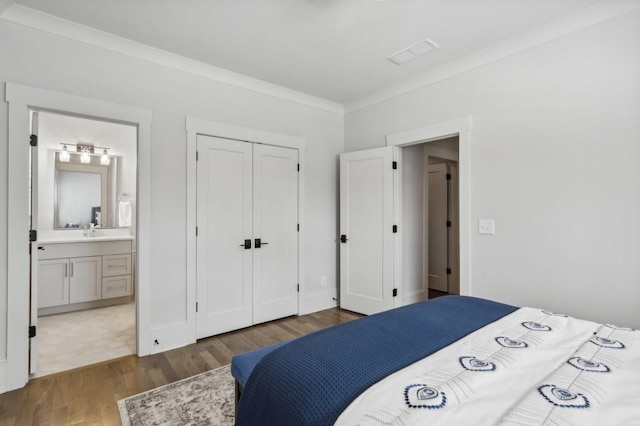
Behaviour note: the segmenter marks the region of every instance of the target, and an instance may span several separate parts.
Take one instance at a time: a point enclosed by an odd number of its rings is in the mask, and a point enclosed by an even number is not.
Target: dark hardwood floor
[[[121,423],[116,401],[126,397],[216,368],[229,363],[233,355],[306,334],[333,325],[353,320],[362,315],[335,308],[298,317],[291,317],[204,339],[186,347],[144,357],[130,356],[31,380],[24,388],[0,395],[0,425],[117,425]]]

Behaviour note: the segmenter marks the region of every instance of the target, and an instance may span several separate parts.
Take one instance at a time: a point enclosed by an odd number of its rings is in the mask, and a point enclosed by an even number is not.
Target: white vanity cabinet
[[[49,314],[101,306],[97,301],[132,295],[132,240],[86,240],[79,242],[59,242],[39,244],[38,281],[38,302],[39,314]]]

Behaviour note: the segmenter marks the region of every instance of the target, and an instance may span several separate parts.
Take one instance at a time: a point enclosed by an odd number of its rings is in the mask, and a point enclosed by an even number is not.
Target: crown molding
[[[94,46],[201,77],[304,105],[335,113],[344,113],[344,108],[342,104],[310,95],[207,64],[92,28],[28,8],[14,4],[5,9],[0,18],[5,21],[39,30],[62,37]]]
[[[633,11],[640,8],[640,0],[604,0],[587,8],[538,28],[436,68],[414,79],[387,88],[344,105],[260,80],[184,57],[159,49],[15,4],[8,6],[0,15],[0,19],[105,49],[222,83],[264,94],[304,105],[339,114],[353,112],[394,98],[510,56],[599,23]]]
[[[417,78],[388,88],[346,104],[345,113],[353,112],[433,84],[532,48],[591,26],[630,12],[640,8],[640,0],[604,0],[580,11],[515,37],[436,68],[424,74]]]

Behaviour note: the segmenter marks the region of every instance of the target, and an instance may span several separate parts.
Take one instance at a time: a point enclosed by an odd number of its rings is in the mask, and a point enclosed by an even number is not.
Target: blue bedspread
[[[411,364],[517,309],[511,306],[487,300],[461,296],[449,296],[402,307],[342,324],[304,336],[278,348],[263,357],[250,375],[239,402],[236,425],[332,425],[340,414],[361,392],[388,375]]]

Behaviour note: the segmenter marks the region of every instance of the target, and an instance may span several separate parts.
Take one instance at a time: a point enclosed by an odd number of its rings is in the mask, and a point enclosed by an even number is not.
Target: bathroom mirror
[[[55,187],[54,210],[54,229],[77,229],[92,225],[103,228],[115,228],[114,214],[115,196],[115,178],[117,167],[117,157],[112,157],[109,165],[100,165],[97,157],[91,159],[91,162],[87,164],[72,160],[68,162],[61,162],[56,154],[54,183]]]

